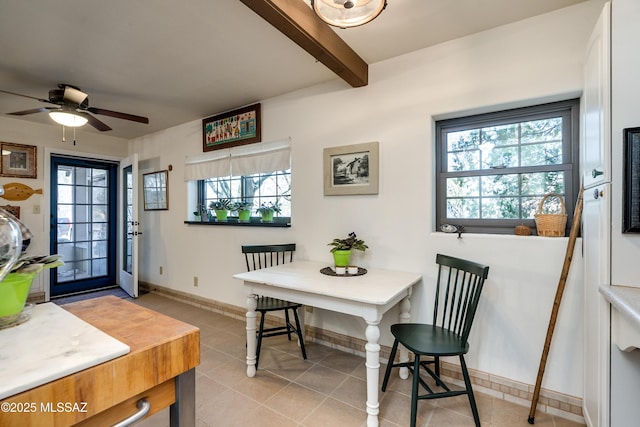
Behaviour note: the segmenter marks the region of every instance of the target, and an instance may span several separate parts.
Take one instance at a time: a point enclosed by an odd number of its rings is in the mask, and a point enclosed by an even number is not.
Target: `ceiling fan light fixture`
[[[88,119],[82,116],[75,114],[71,112],[61,111],[50,111],[49,115],[51,119],[60,124],[67,127],[79,127],[85,125],[88,121]]]
[[[311,0],[311,4],[318,17],[325,22],[330,25],[342,28],[354,27],[366,24],[376,18],[387,7],[387,0]]]

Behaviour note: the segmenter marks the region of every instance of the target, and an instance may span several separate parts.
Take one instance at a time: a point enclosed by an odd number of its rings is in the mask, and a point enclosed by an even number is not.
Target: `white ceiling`
[[[98,1],[74,0],[0,0],[0,89],[43,98],[60,83],[74,84],[89,94],[90,106],[150,117],[148,125],[102,116],[96,116],[114,129],[104,134],[129,139],[232,109],[274,96],[336,78],[334,74],[237,0],[120,0]],[[361,27],[336,31],[362,58],[370,64],[415,50],[578,3],[585,0],[388,0],[388,8],[374,21]],[[0,93],[0,114],[46,106],[36,100]],[[45,113],[20,117],[29,122],[52,123]],[[84,131],[99,132],[86,125]]]

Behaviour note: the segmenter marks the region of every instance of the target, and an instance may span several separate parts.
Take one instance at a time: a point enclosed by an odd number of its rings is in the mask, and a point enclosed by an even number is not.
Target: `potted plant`
[[[333,254],[336,267],[348,267],[352,249],[363,251],[365,251],[368,247],[363,240],[357,238],[356,233],[352,232],[347,236],[349,237],[343,239],[337,238],[333,239],[328,245],[333,247],[330,251]]]
[[[238,214],[238,222],[249,222],[251,215],[251,209],[253,206],[253,201],[239,201],[234,203],[230,209],[232,211],[236,211]]]
[[[205,205],[201,204],[197,204],[197,210],[193,212],[196,221],[204,221],[207,216]]]
[[[276,203],[269,202],[267,203],[262,203],[256,211],[261,214],[262,218],[262,222],[273,222],[274,213],[276,212],[280,213],[281,209],[276,201]]]
[[[217,221],[225,222],[227,219],[228,213],[231,203],[229,199],[221,199],[217,201],[212,201],[209,205],[210,209],[215,211]]]

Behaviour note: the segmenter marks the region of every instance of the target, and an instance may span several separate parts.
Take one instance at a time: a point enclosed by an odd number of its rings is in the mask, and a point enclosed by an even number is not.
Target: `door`
[[[116,270],[115,266],[116,246],[116,226],[117,164],[100,160],[58,156],[51,156],[51,194],[50,247],[51,253],[61,254],[65,265],[51,271],[51,295],[56,296],[87,291],[116,285]]]
[[[133,297],[138,297],[138,234],[138,186],[138,160],[137,153],[121,161],[120,168],[121,175],[119,196],[121,211],[119,217],[118,233],[119,283],[123,290]]]

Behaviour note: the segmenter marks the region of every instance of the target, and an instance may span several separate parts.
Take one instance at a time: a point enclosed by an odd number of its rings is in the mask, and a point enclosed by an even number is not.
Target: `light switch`
[[[33,214],[40,214],[40,205],[33,205]]]

